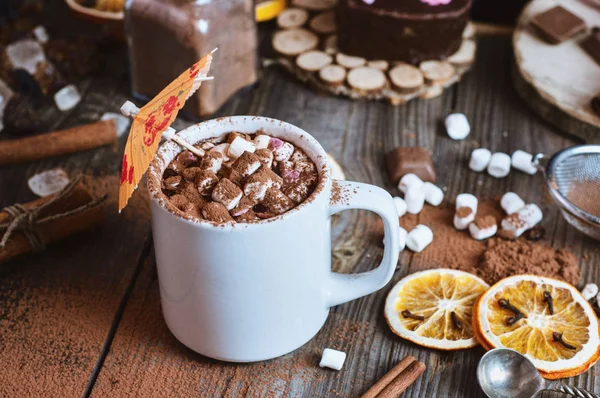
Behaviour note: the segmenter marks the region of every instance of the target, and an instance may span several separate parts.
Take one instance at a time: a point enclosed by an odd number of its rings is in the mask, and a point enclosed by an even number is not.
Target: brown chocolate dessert
[[[200,159],[189,151],[182,151],[169,165],[162,176],[162,191],[167,197],[170,205],[185,215],[218,223],[236,222],[244,223],[271,218],[289,211],[307,199],[316,188],[319,178],[316,166],[304,151],[287,142],[258,131],[254,134],[244,134],[232,132],[220,141],[212,139],[194,145],[207,153]]]
[[[581,45],[588,54],[593,58],[596,63],[600,66],[600,27],[595,27],[591,29],[591,34],[583,41],[582,41]]]
[[[468,21],[468,14],[471,7],[471,0],[453,0],[449,1],[427,0],[375,0],[371,1],[359,0],[340,0],[336,12],[336,21],[338,28],[338,46],[341,52],[371,59],[381,59],[402,61],[415,64],[425,60],[445,58],[458,50],[462,41],[462,33]]]

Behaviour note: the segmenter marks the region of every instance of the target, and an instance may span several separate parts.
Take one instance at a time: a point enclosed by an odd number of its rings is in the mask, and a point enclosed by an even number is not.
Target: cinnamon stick
[[[78,126],[69,129],[18,139],[0,141],[0,165],[19,163],[37,160],[91,149],[112,143],[117,140],[117,132],[114,120],[107,120]]]
[[[40,224],[39,228],[40,236],[45,243],[48,244],[85,230],[100,223],[104,218],[104,210],[102,206],[94,206],[76,214],[70,215]],[[91,202],[94,199],[88,189],[80,182],[69,194],[57,201],[51,204],[40,212],[39,216],[44,217],[69,211],[85,205]],[[14,232],[9,239],[4,247],[0,249],[0,264],[17,256],[32,251],[32,244],[22,232]],[[54,195],[46,197],[29,202],[22,206],[26,209],[32,209],[38,207],[52,199]],[[10,216],[5,211],[0,211],[0,224],[10,221]]]
[[[386,386],[412,363],[417,359],[413,356],[408,356],[404,358],[397,364],[387,373],[372,386],[361,398],[375,398],[380,392],[384,390]]]
[[[426,365],[422,362],[418,361],[414,361],[407,366],[400,374],[393,379],[377,397],[378,398],[397,398],[426,370]]]

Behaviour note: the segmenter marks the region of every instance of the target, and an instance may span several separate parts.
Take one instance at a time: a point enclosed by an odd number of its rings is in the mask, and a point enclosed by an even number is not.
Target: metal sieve
[[[558,204],[565,219],[578,230],[595,239],[600,240],[600,145],[578,145],[560,151],[549,158],[542,154],[538,154],[533,157],[533,164],[545,174],[547,186],[552,197]]]

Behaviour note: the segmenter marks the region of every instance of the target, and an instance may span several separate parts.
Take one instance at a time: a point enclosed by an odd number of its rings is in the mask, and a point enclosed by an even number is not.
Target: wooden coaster
[[[590,143],[600,143],[600,117],[592,110],[591,99],[600,92],[600,67],[580,46],[581,37],[572,38],[558,45],[547,44],[531,29],[529,22],[532,17],[556,5],[560,5],[584,20],[588,27],[600,26],[600,9],[585,1],[559,0],[533,0],[523,10],[513,34],[513,47],[515,55],[515,66],[513,72],[513,82],[518,93],[533,110],[546,120],[565,132],[579,137]]]
[[[276,21],[280,29],[274,35],[272,41],[273,47],[280,57],[264,64],[278,63],[290,71],[299,79],[318,89],[337,95],[346,96],[355,99],[365,98],[374,100],[385,99],[395,106],[416,98],[431,98],[441,95],[445,88],[459,81],[463,74],[469,70],[475,58],[477,43],[472,39],[475,31],[472,23],[468,23],[463,33],[463,42],[458,51],[445,61],[439,60],[426,61],[417,66],[410,65],[392,60],[371,60],[342,53],[338,50],[334,7],[337,0],[290,0],[292,8],[281,13]]]

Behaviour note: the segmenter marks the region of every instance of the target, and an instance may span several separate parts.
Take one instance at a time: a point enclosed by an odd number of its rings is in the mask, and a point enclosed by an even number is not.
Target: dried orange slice
[[[530,275],[520,275],[506,278],[498,282],[479,298],[473,310],[473,329],[477,338],[486,349],[501,347],[511,348],[527,356],[533,363],[544,378],[555,379],[577,375],[589,369],[600,357],[599,322],[592,308],[575,287],[565,282],[550,278]]]
[[[255,8],[255,18],[257,22],[262,22],[270,20],[274,18],[285,9],[285,0],[265,0],[267,1],[257,2]]]
[[[461,271],[446,269],[433,269],[412,274],[399,281],[388,294],[385,305],[385,318],[392,331],[399,336],[422,346],[444,350],[455,350],[469,348],[478,344],[472,331],[471,318],[473,305],[477,299],[481,295],[488,289],[489,285],[479,278],[471,274]]]

